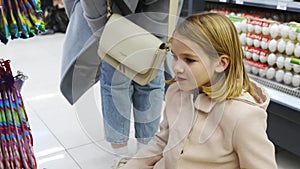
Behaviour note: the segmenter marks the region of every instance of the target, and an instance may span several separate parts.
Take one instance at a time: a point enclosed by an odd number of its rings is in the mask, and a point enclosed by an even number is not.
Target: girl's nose
[[[184,71],[184,66],[181,60],[172,61],[174,62],[174,67],[173,67],[175,75],[177,73],[183,73]]]

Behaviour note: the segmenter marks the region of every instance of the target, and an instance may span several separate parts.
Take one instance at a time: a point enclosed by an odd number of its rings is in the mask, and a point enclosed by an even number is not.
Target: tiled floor
[[[34,139],[34,149],[39,169],[109,169],[112,162],[112,156],[110,152],[109,145],[103,139],[102,117],[100,111],[99,83],[90,89],[78,102],[75,106],[70,106],[61,94],[59,90],[61,51],[64,38],[64,34],[56,34],[52,35],[39,36],[24,40],[21,39],[9,41],[7,45],[0,44],[0,58],[10,59],[13,72],[20,70],[29,76],[24,85],[21,91],[25,104]],[[282,150],[277,153],[277,161],[280,169],[300,169],[300,158],[286,151]],[[134,140],[130,140],[130,145],[133,150],[135,147]]]

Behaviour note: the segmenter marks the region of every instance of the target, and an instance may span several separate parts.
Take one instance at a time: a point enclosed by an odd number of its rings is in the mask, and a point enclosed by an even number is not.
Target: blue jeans
[[[158,130],[162,110],[162,106],[164,94],[164,71],[160,70],[157,76],[150,82],[144,86],[139,85],[115,69],[103,60],[100,65],[101,73],[100,80],[101,90],[102,110],[104,122],[105,137],[107,141],[113,144],[126,144],[129,138],[130,127],[131,111],[133,112],[135,133],[135,137],[137,141],[145,144],[149,142]]]

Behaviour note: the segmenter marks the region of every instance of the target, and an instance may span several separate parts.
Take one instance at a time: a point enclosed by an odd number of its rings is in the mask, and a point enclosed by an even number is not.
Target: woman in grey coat
[[[100,60],[97,54],[98,42],[101,35],[101,30],[107,21],[106,0],[63,0],[65,7],[70,20],[63,49],[61,91],[70,103],[72,104],[89,88],[98,81],[100,75],[102,110],[104,123],[105,138],[111,145],[115,154],[125,156],[128,154],[127,145],[129,138],[131,112],[133,110],[135,134],[138,144],[138,148],[148,143],[158,129],[161,113],[164,91],[164,72],[163,67],[155,78],[146,85],[141,86],[114,69],[114,68],[105,62]],[[111,0],[112,11],[124,15],[145,29],[163,39],[167,36],[167,16],[169,5],[169,0],[129,0],[119,1]]]

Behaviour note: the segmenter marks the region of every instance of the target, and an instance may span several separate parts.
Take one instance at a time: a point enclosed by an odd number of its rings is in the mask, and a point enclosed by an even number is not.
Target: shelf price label
[[[282,10],[286,10],[287,8],[288,2],[286,1],[278,1],[277,5],[277,9]]]
[[[227,0],[219,0],[219,2],[225,2],[226,4]]]
[[[236,4],[244,4],[244,0],[236,0]]]

